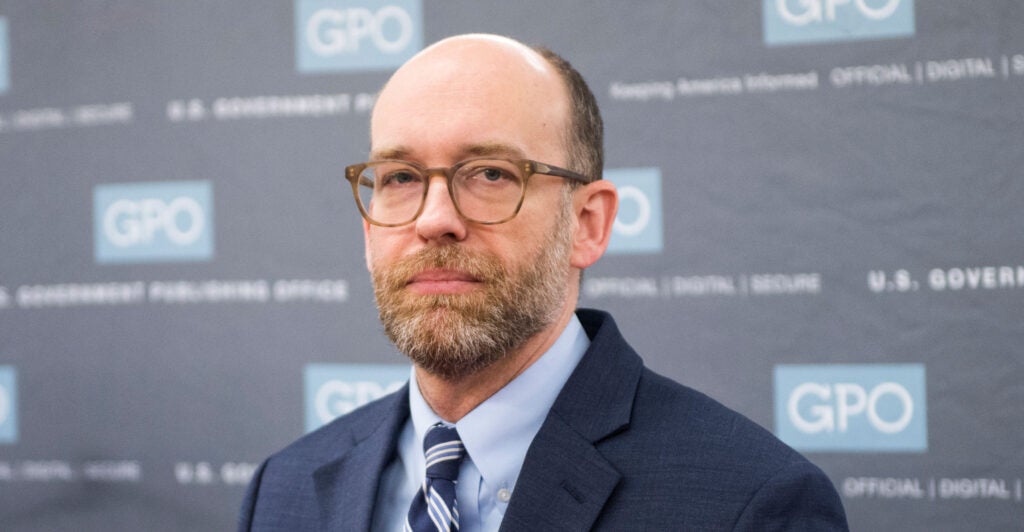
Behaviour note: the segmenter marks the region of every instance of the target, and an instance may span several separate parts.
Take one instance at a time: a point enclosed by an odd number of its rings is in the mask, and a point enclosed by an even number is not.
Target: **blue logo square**
[[[18,404],[17,381],[15,368],[11,366],[0,366],[0,444],[12,444],[17,442],[18,436]]]
[[[646,167],[642,168],[612,169],[604,171],[604,178],[615,184],[619,195],[619,209],[606,253],[615,254],[660,253],[663,249],[663,227],[661,173],[659,168]]]
[[[777,365],[774,372],[776,435],[790,446],[802,451],[899,452],[925,452],[928,448],[927,425],[927,397],[925,387],[925,367],[920,364],[895,364],[849,365]]]
[[[304,369],[305,423],[306,432],[310,432],[363,405],[399,389],[409,380],[410,366],[398,364],[309,364]]]
[[[181,181],[98,185],[94,190],[94,242],[95,260],[99,263],[119,263],[197,261],[209,260],[213,254],[213,219],[212,186],[208,181]]]
[[[6,18],[0,17],[0,95],[8,90],[10,82],[9,51],[8,38],[8,26]]]
[[[915,34],[914,0],[763,0],[765,45],[770,45],[908,37]]]
[[[297,0],[295,6],[296,63],[298,72],[309,73],[384,70],[398,67],[421,49],[423,40],[423,21],[421,0]]]

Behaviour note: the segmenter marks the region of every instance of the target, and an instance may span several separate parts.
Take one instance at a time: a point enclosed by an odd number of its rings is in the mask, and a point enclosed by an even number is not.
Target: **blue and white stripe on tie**
[[[449,532],[459,529],[459,517],[455,495],[459,467],[465,454],[465,449],[454,427],[447,427],[439,423],[430,428],[424,438],[424,449],[426,465],[426,477],[419,491],[412,501],[405,525],[405,532]]]
[[[464,449],[461,441],[454,441],[440,443],[425,451],[426,468],[429,476],[430,469],[437,464],[443,461],[452,460],[461,460]]]

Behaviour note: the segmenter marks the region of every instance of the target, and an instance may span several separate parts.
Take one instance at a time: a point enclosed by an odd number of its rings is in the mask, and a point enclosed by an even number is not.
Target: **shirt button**
[[[497,495],[498,500],[503,503],[508,503],[511,498],[511,491],[506,488],[502,488],[498,490]]]

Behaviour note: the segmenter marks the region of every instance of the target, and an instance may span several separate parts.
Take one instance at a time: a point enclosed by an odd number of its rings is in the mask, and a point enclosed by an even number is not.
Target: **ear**
[[[607,247],[618,206],[618,197],[614,184],[605,180],[597,180],[577,189],[574,195],[574,205],[577,223],[570,262],[573,267],[584,269],[595,263],[603,254]]]

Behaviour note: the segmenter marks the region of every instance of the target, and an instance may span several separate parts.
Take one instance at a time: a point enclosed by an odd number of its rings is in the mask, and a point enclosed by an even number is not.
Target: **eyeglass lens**
[[[359,177],[358,196],[363,208],[375,222],[389,225],[410,222],[416,216],[426,198],[431,174],[448,172],[452,199],[463,216],[474,221],[485,223],[500,221],[513,215],[522,198],[524,182],[523,170],[511,161],[496,159],[475,159],[455,166],[452,170],[439,169],[427,171],[411,164],[399,161],[382,161],[368,164]]]

